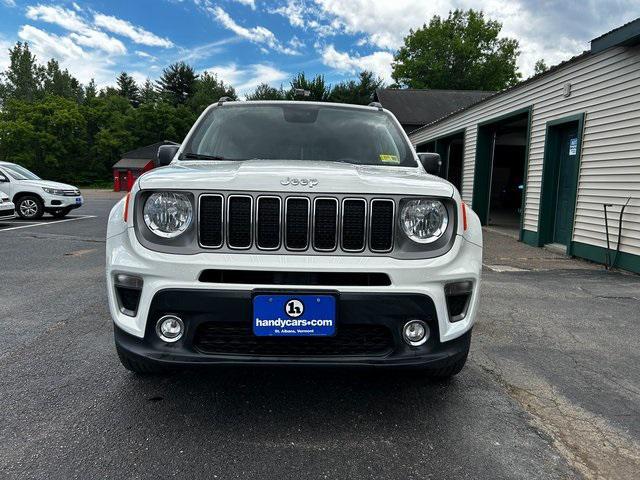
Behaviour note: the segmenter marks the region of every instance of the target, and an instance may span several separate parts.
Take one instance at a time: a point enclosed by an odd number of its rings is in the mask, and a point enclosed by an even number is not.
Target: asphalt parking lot
[[[470,359],[462,373],[449,383],[431,382],[415,375],[360,370],[258,369],[228,369],[189,371],[165,378],[139,378],[123,369],[116,358],[106,300],[104,273],[104,239],[107,213],[119,196],[106,192],[84,192],[87,204],[62,223],[47,217],[31,225],[15,221],[0,225],[0,323],[4,341],[0,357],[0,477],[9,479],[130,478],[220,478],[495,479],[640,478],[640,278],[519,244],[505,236],[487,231],[482,306],[474,334]]]

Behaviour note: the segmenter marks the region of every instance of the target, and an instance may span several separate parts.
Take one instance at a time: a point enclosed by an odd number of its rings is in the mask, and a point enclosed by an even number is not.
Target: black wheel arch
[[[44,207],[44,200],[41,195],[38,194],[33,192],[26,191],[22,191],[15,194],[14,195],[12,201],[15,205],[22,197],[27,196],[33,196],[37,198],[42,202],[42,203]]]

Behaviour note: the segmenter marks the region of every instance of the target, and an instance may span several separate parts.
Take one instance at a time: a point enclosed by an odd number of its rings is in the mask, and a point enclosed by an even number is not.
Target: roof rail
[[[224,102],[233,101],[232,98],[225,96],[223,97],[221,97],[218,101],[218,106],[221,106]]]
[[[368,104],[369,107],[373,107],[378,108],[378,110],[382,111],[383,109],[381,103],[377,102],[372,102]]]

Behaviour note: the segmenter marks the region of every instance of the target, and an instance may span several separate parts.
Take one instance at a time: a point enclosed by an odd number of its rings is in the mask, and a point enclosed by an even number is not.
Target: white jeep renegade
[[[465,206],[453,185],[428,173],[439,160],[434,154],[416,154],[395,117],[375,103],[368,107],[306,102],[230,102],[223,99],[203,112],[181,146],[161,146],[156,169],[139,177],[130,194],[113,208],[109,220],[106,246],[108,295],[118,354],[125,368],[140,373],[152,373],[177,365],[239,364],[419,367],[433,376],[448,377],[460,372],[466,360],[478,302],[482,252],[482,233],[478,217]]]

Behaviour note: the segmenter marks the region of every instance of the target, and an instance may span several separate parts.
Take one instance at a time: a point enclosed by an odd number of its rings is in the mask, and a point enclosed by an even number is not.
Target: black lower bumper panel
[[[156,294],[152,301],[144,339],[139,339],[115,327],[115,340],[118,347],[129,355],[169,364],[248,364],[410,366],[444,367],[466,355],[470,343],[471,331],[449,342],[440,343],[435,307],[430,297],[414,294],[365,293],[341,293],[322,291],[323,294],[335,293],[337,298],[337,329],[334,337],[256,337],[252,331],[252,295],[262,292],[226,290],[164,290]],[[168,314],[178,315],[185,322],[185,335],[177,342],[170,344],[161,341],[154,332],[157,319]],[[402,338],[402,326],[410,319],[422,319],[428,324],[430,331],[429,341],[418,347],[409,347]],[[283,293],[283,290],[270,290],[269,293]]]

